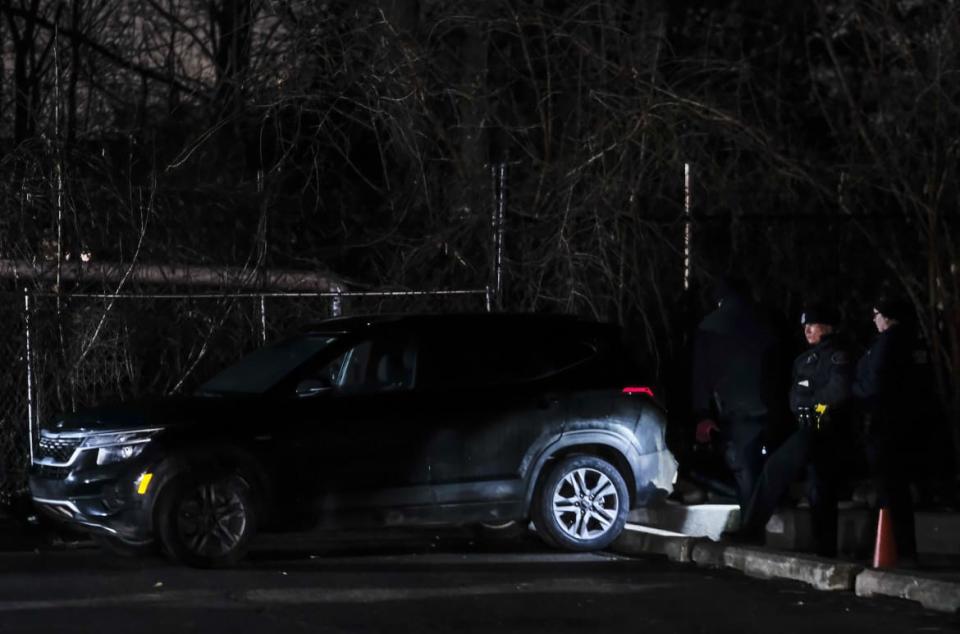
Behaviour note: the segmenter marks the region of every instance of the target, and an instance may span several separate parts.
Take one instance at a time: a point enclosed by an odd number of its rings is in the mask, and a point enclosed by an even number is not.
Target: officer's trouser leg
[[[724,456],[726,464],[733,474],[737,484],[738,498],[742,513],[747,508],[763,463],[762,449],[764,425],[752,419],[733,420],[724,427]]]
[[[812,529],[816,554],[827,557],[836,557],[838,516],[837,505],[837,466],[836,448],[829,436],[815,439],[811,452],[811,459],[808,471],[808,495],[811,505]]]
[[[799,477],[808,461],[810,435],[808,430],[798,430],[791,435],[768,459],[758,479],[754,493],[742,516],[742,530],[746,533],[761,536],[767,522],[775,511],[778,504],[791,483]]]
[[[894,536],[898,553],[903,556],[915,557],[916,549],[913,504],[909,486],[909,470],[905,465],[906,459],[898,449],[896,439],[888,438],[878,438],[874,440],[872,461],[879,485],[879,505],[891,511]]]

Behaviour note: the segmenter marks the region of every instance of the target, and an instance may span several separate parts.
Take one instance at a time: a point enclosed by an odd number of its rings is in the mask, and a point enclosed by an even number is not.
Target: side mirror
[[[295,392],[298,397],[309,397],[332,389],[334,387],[329,380],[323,379],[306,379],[297,384]]]

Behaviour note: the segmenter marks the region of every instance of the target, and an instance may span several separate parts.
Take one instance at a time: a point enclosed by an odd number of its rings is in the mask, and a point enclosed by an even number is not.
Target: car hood
[[[160,427],[164,428],[177,425],[201,422],[207,420],[223,420],[225,414],[229,416],[229,410],[236,407],[236,399],[227,399],[191,396],[144,399],[86,408],[57,417],[43,428],[52,432],[105,431]]]

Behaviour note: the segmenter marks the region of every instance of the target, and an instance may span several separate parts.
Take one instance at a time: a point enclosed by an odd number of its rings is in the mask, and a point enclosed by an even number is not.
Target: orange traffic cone
[[[873,568],[890,568],[896,565],[897,553],[892,524],[892,518],[890,509],[886,508],[881,508],[879,513],[874,556],[873,563]]]

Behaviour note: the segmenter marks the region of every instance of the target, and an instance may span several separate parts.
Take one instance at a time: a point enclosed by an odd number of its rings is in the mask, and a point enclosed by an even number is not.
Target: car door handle
[[[549,409],[556,406],[559,402],[559,398],[555,395],[541,395],[538,401],[538,404],[541,409]]]

